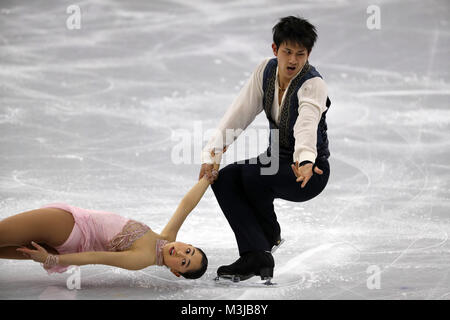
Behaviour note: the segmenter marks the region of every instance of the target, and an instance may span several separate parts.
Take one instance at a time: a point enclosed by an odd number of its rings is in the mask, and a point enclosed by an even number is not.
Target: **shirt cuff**
[[[208,151],[203,151],[202,153],[201,160],[202,164],[206,163],[209,164],[213,164],[213,159]]]
[[[315,153],[310,151],[304,150],[303,151],[297,150],[299,151],[295,151],[293,156],[293,160],[294,164],[296,162],[300,163],[303,161],[310,161],[313,163],[315,163],[316,155]]]
[[[219,149],[216,149],[214,158],[213,156],[212,158],[210,151],[203,151],[201,156],[202,164],[206,163],[207,164],[212,164],[217,163],[218,165],[221,161],[223,151]]]

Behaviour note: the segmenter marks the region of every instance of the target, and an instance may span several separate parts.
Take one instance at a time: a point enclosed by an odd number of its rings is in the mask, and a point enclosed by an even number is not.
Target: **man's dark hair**
[[[200,268],[196,270],[183,273],[180,273],[180,275],[187,279],[195,279],[199,278],[206,272],[208,264],[208,260],[205,253],[199,248],[196,248],[197,251],[201,253],[202,257],[201,264]]]
[[[272,30],[273,34],[273,41],[276,45],[278,49],[282,43],[294,42],[303,45],[307,50],[309,55],[311,51],[317,38],[316,28],[310,22],[305,19],[299,17],[290,16],[281,18],[279,22],[274,26]]]

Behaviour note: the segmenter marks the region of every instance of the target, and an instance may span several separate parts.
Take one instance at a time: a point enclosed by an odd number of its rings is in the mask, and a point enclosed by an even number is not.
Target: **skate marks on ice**
[[[327,276],[333,269],[357,262],[360,256],[360,252],[355,246],[350,243],[344,242],[332,242],[318,245],[305,251],[291,257],[288,250],[280,249],[275,257],[276,265],[272,281],[272,285],[265,285],[265,281],[256,276],[245,281],[235,283],[229,280],[222,279],[215,282],[216,286],[221,287],[240,289],[245,290],[235,299],[275,298],[273,290],[281,290],[279,298],[287,298],[283,291],[293,288],[297,293],[299,289],[309,288],[322,282],[327,281]],[[272,289],[267,291],[259,289]],[[300,298],[299,295],[293,298]]]
[[[290,250],[283,245],[275,254],[276,265],[271,285],[265,285],[265,281],[261,280],[259,276],[255,276],[245,281],[241,281],[236,283],[225,279],[215,280],[218,265],[211,265],[206,273],[202,278],[194,280],[176,279],[170,276],[144,270],[139,272],[139,287],[155,290],[161,294],[160,290],[177,298],[189,298],[190,292],[195,292],[195,298],[214,299],[248,299],[263,298],[272,299],[277,297],[273,295],[278,293],[280,298],[291,298],[283,291],[291,289],[295,292],[327,281],[327,274],[334,273],[332,269],[355,263],[359,260],[359,250],[351,244],[346,242],[332,242],[318,245],[291,257]],[[295,298],[301,298],[297,294]]]

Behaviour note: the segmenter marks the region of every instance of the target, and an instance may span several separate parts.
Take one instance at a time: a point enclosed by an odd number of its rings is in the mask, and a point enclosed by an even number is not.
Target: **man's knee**
[[[264,177],[261,174],[260,167],[257,165],[247,165],[242,169],[241,176],[242,182],[244,186],[246,189],[250,188],[254,190],[264,188],[267,182],[268,181],[264,181]]]
[[[234,182],[240,175],[240,165],[234,163],[228,165],[220,170],[218,176],[217,180],[211,185],[212,189],[215,190],[219,189],[222,186],[228,186]]]

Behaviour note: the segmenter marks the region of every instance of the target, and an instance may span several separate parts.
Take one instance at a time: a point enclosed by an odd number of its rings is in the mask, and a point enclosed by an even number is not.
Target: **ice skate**
[[[281,238],[281,236],[279,235],[276,240],[273,246],[272,245],[271,254],[274,254],[278,249],[285,241],[285,239]]]
[[[222,279],[226,279],[236,283],[247,280],[254,276],[260,276],[262,280],[266,280],[267,285],[271,283],[270,281],[273,277],[274,261],[270,252],[261,251],[259,252],[250,252],[243,255],[236,261],[230,265],[218,267],[216,281]]]

